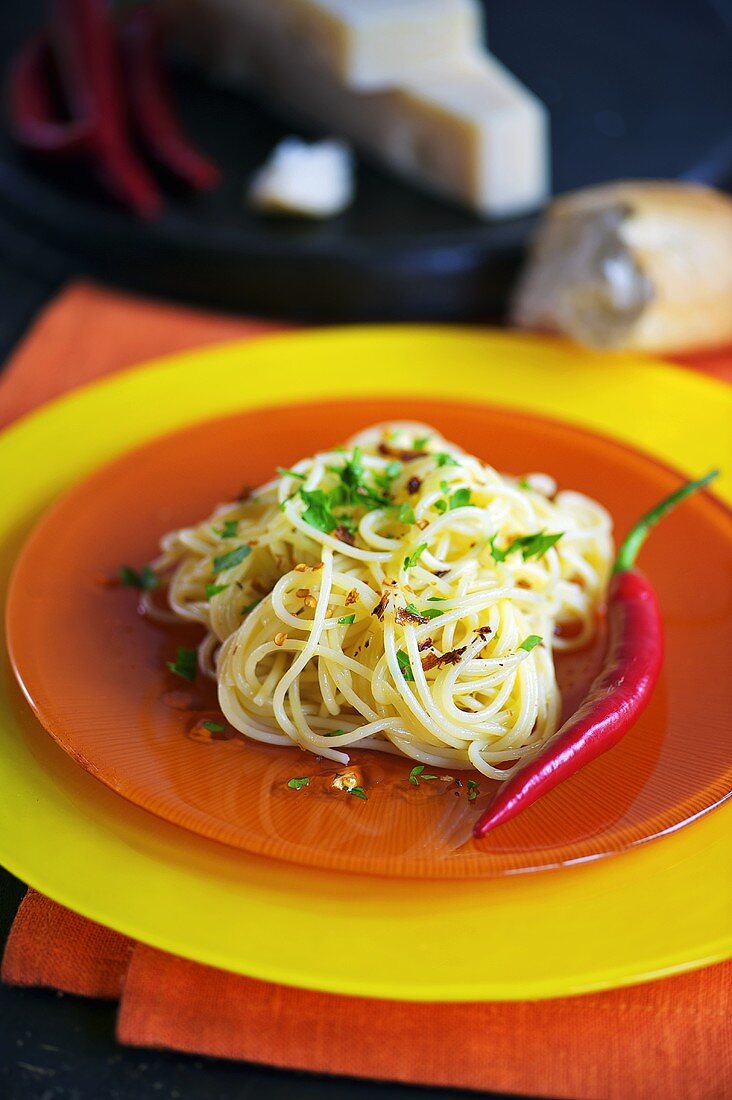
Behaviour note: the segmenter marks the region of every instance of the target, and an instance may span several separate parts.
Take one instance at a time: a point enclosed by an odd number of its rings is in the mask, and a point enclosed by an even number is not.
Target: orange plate
[[[379,420],[409,416],[432,424],[463,447],[509,473],[547,470],[563,485],[594,495],[612,512],[620,536],[639,514],[678,484],[679,477],[643,454],[570,426],[500,409],[425,401],[367,400],[261,409],[186,428],[132,452],[96,473],[60,501],[35,529],[15,569],[8,604],[8,641],[16,674],[42,723],[73,759],[120,794],[169,821],[231,845],[295,862],[349,871],[452,878],[509,874],[608,856],[679,827],[720,803],[730,791],[730,756],[724,722],[732,616],[729,575],[732,528],[728,511],[708,494],[695,496],[665,520],[643,551],[642,564],[657,586],[664,613],[667,647],[664,673],[651,705],[621,744],[478,845],[470,839],[471,826],[494,786],[481,779],[481,797],[473,804],[447,784],[409,784],[410,760],[363,750],[352,757],[362,767],[368,802],[328,790],[334,768],[298,751],[260,745],[231,731],[210,735],[200,722],[218,717],[213,684],[190,686],[165,670],[178,644],[196,644],[198,629],[157,627],[136,612],[134,591],[106,584],[122,563],[140,564],[154,557],[162,533],[204,518],[218,501],[231,499],[244,483],[261,484],[280,466],[341,441],[353,432]],[[598,665],[600,644],[559,665],[566,710],[574,708]],[[287,778],[305,774],[318,778],[305,790],[288,789]]]

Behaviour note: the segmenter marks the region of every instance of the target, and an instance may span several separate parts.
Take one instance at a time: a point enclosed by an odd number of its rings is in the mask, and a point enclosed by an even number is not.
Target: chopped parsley
[[[447,467],[458,466],[459,464],[453,456],[448,453],[440,452],[435,455],[438,467]]]
[[[427,608],[419,611],[413,603],[406,603],[406,609],[415,615],[428,619],[433,619],[444,614],[443,610],[435,608]]]
[[[197,671],[197,654],[195,649],[180,646],[177,649],[175,661],[171,662],[166,662],[168,669],[176,675],[190,682],[195,682]]]
[[[216,574],[234,567],[240,563],[251,554],[251,546],[244,544],[223,555],[218,556],[213,559],[213,569]]]
[[[206,720],[201,723],[204,728],[213,733],[219,733],[224,731],[225,726],[221,724],[214,721]]]
[[[243,616],[248,614],[262,602],[262,597],[258,597],[249,604],[242,608],[240,614]]]
[[[495,561],[502,562],[512,553],[520,551],[524,561],[540,558],[563,537],[564,532],[548,534],[541,531],[534,534],[520,537],[515,539],[504,549],[500,549],[495,545],[496,535],[489,539],[491,554]]]
[[[527,478],[522,476],[517,483],[518,488],[525,490],[530,490],[531,486]]]
[[[302,514],[303,521],[315,528],[327,533],[335,529],[339,524],[339,520],[332,512],[330,495],[321,490],[306,491],[300,489],[300,495],[307,507]]]
[[[460,488],[453,493],[449,498],[449,509],[452,510],[461,507],[469,506],[471,502],[471,490],[468,488]]]
[[[345,616],[338,619],[337,621],[339,625],[351,625],[355,620],[355,613],[350,614],[352,615]]]
[[[357,446],[353,451],[351,458],[338,470],[334,471],[339,474],[344,498],[343,503],[350,504],[365,504],[371,508],[383,506],[390,503],[389,499],[376,491],[366,483],[361,450]]]
[[[398,477],[402,469],[401,463],[397,461],[392,461],[387,464],[383,473],[377,473],[373,474],[373,480],[376,485],[387,493],[390,493],[393,481]]]
[[[226,520],[221,528],[219,529],[214,528],[214,533],[225,539],[234,538],[238,532],[239,522],[238,520]]]
[[[405,680],[409,682],[413,682],[414,678],[409,657],[405,651],[400,649],[396,654],[399,667]]]
[[[368,800],[368,797],[363,787],[359,786],[357,786],[350,788],[346,788],[347,792],[348,793],[357,797],[363,800]]]
[[[434,505],[435,508],[439,513],[444,514],[448,510],[448,506],[447,502],[443,499],[438,499]]]
[[[205,587],[205,593],[207,600],[212,598],[229,587],[229,584],[207,584]]]
[[[279,475],[285,477],[285,476],[304,481],[306,480],[306,475],[292,469],[278,466],[276,469]]]
[[[469,802],[474,802],[480,792],[479,784],[474,780],[470,779],[467,781],[468,793],[467,797]]]
[[[543,641],[542,637],[537,635],[530,635],[522,641],[518,647],[518,649],[525,650],[526,652],[530,652]]]
[[[406,502],[399,505],[398,508],[397,517],[398,521],[407,524],[416,524],[416,518],[412,506]]]
[[[309,777],[293,777],[288,780],[287,787],[296,790],[309,786],[310,781]]]
[[[418,787],[420,780],[428,781],[437,780],[439,777],[435,775],[428,774],[428,775],[423,774],[425,769],[425,765],[417,765],[411,769],[409,776],[409,782]]]
[[[119,568],[118,575],[120,580],[123,585],[137,588],[143,591],[150,591],[156,588],[159,583],[159,579],[149,565],[145,565],[138,571],[128,565],[124,565]]]
[[[406,571],[416,566],[421,556],[427,548],[428,544],[423,541],[411,554],[404,558],[403,567]]]
[[[413,442],[413,446],[415,450],[422,450],[426,446],[430,439],[430,435],[414,438]]]
[[[338,730],[324,732],[320,735],[327,737],[333,737],[345,735],[347,731],[345,731],[342,729],[336,729]]]

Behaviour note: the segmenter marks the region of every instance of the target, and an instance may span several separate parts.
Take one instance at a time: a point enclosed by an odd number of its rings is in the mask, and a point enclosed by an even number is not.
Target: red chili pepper
[[[70,116],[79,119],[88,119],[90,127],[90,148],[96,171],[106,188],[122,202],[146,218],[155,215],[161,207],[161,197],[150,176],[133,151],[126,132],[126,110],[118,58],[106,0],[52,0],[50,33]]]
[[[53,64],[53,57],[46,32],[41,32],[27,42],[11,65],[8,82],[9,116],[13,137],[32,152],[64,156],[72,156],[84,152],[88,147],[90,135],[90,119],[62,120],[55,118],[49,86],[49,77]]]
[[[635,567],[636,556],[651,527],[682,499],[709,483],[717,474],[716,469],[699,480],[685,484],[640,519],[621,546],[615,562],[607,600],[608,644],[603,668],[595,679],[582,706],[545,745],[539,755],[530,760],[507,780],[474,828],[473,835],[480,840],[490,830],[512,818],[539,798],[616,744],[632,726],[649,701],[658,678],[663,660],[663,624],[656,593],[651,583]]]
[[[150,4],[134,8],[120,26],[119,40],[131,121],[148,150],[158,163],[191,187],[198,190],[209,190],[219,182],[220,172],[217,166],[193,148],[179,126],[172,105],[162,57],[163,28],[157,13]]]

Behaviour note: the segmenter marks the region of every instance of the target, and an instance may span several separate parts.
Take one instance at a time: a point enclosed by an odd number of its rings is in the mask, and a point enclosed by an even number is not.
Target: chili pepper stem
[[[634,567],[637,555],[651,528],[683,499],[706,485],[719,475],[719,469],[714,469],[699,479],[687,482],[656,505],[636,522],[619,549],[613,567],[613,573],[626,572]]]

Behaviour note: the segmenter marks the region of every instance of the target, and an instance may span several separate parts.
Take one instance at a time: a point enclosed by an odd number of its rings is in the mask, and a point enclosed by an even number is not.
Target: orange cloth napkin
[[[732,1094],[732,1057],[728,1023],[732,1006],[732,964],[724,964],[654,983],[582,997],[532,1003],[418,1004],[380,1001],[307,992],[241,977],[162,953],[96,924],[29,890],[19,910],[3,956],[2,979],[12,984],[50,986],[70,993],[119,999],[118,1038],[128,1044],[168,1048],[316,1072],[553,1097],[593,1100],[719,1100]],[[281,326],[215,316],[124,296],[79,283],[62,293],[44,312],[0,379],[0,425],[74,385],[150,357],[199,344],[262,334]],[[706,357],[700,368],[732,380],[732,351]]]

